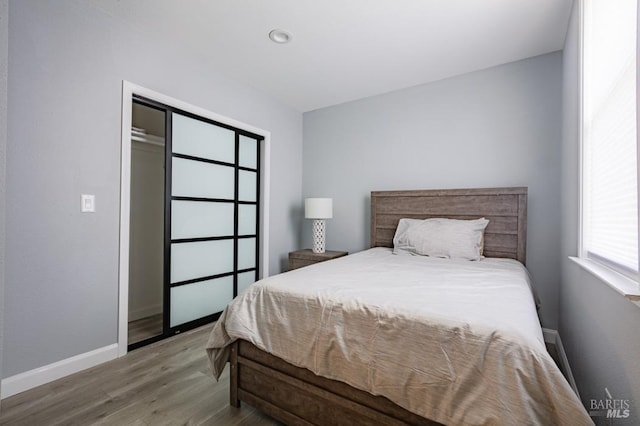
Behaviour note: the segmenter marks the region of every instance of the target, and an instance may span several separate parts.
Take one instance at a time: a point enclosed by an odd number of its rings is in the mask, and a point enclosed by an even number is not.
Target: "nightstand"
[[[345,256],[349,253],[345,251],[326,251],[323,253],[315,253],[310,249],[304,249],[302,250],[294,251],[289,253],[289,270],[292,270],[317,263]]]

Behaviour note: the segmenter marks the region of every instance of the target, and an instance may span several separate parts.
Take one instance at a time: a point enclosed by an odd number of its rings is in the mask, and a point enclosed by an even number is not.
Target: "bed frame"
[[[399,191],[379,191],[371,193],[371,247],[392,247],[393,237],[400,218],[424,219],[438,217],[444,217],[458,219],[475,219],[484,217],[490,221],[485,231],[484,248],[484,256],[516,259],[525,265],[526,257],[526,236],[527,188],[509,188]]]
[[[232,345],[230,360],[230,405],[237,407],[244,401],[288,425],[407,425],[435,425],[439,424],[401,408],[386,398],[372,395],[341,382],[317,376],[307,369],[296,367],[259,349],[250,343],[240,339]],[[526,239],[527,187],[510,188],[459,189],[447,190],[376,191],[371,193],[371,247],[391,247],[394,233],[400,218],[419,218],[444,217],[462,219],[473,219],[484,217],[491,220],[485,232],[484,255],[488,257],[503,257],[516,259],[525,264]]]

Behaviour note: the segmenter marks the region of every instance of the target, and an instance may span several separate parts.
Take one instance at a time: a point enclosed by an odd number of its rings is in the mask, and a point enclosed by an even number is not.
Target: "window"
[[[636,91],[636,52],[637,0],[585,0],[583,14],[583,50],[582,177],[582,256],[603,264],[636,280],[638,276],[638,185]]]

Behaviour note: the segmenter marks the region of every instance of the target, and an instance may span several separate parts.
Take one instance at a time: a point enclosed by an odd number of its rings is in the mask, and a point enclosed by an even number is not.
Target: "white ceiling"
[[[189,51],[221,73],[258,89],[303,112],[441,79],[562,49],[573,0],[178,0],[91,0],[93,5],[143,31],[158,37],[159,42],[167,42]],[[280,46],[270,41],[267,34],[274,28],[284,29],[293,34],[293,42]]]

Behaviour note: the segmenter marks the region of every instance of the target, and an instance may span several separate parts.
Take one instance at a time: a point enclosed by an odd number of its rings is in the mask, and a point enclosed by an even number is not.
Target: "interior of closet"
[[[163,285],[164,207],[165,111],[133,102],[132,107],[131,156],[130,244],[129,266],[128,345],[134,344],[163,334]]]

